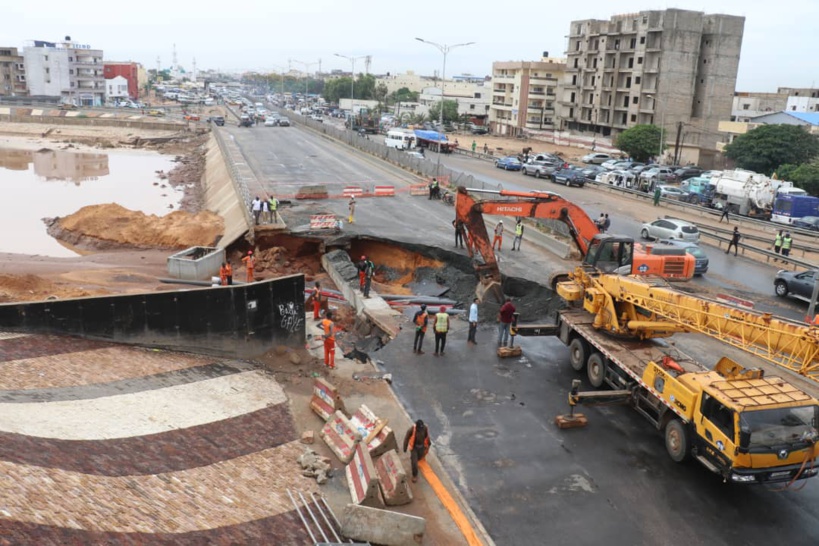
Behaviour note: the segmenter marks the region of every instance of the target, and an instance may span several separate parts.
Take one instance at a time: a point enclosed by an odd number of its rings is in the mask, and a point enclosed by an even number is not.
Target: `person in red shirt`
[[[498,314],[499,328],[498,346],[505,346],[509,337],[510,339],[510,328],[513,320],[513,316],[516,311],[515,307],[512,303],[510,298],[506,298],[505,302],[501,307]]]

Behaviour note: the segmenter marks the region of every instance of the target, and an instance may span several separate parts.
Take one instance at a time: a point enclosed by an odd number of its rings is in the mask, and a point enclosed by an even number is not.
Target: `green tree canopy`
[[[780,166],[776,172],[778,179],[792,181],[797,186],[803,189],[811,195],[819,196],[819,163],[813,162],[800,165],[787,164]]]
[[[457,101],[453,100],[443,100],[444,107],[443,114],[443,122],[450,122],[457,121],[459,118]],[[437,102],[430,107],[429,112],[429,118],[434,121],[440,120],[441,108],[441,102]]]
[[[419,97],[419,92],[410,91],[407,87],[403,87],[392,93],[389,97],[391,101],[396,102],[417,102]]]
[[[819,154],[819,139],[800,126],[779,124],[781,125],[762,125],[738,137],[731,143],[725,147],[725,155],[729,158],[735,160],[738,167],[770,175],[781,165],[787,164],[798,165],[808,163]]]
[[[665,147],[662,136],[668,135],[661,135],[661,128],[657,126],[649,124],[640,124],[632,127],[624,131],[617,136],[615,146],[636,161],[642,162],[646,162],[649,158],[661,155]]]
[[[329,103],[338,103],[341,98],[351,98],[351,78],[347,76],[326,81],[325,83],[322,95]],[[355,99],[370,100],[375,99],[376,90],[375,77],[369,74],[359,74],[355,81],[354,92]]]

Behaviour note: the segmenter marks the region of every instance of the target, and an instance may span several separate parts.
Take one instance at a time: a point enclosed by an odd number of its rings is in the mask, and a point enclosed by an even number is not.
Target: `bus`
[[[416,140],[414,131],[407,129],[390,129],[387,133],[385,140],[385,146],[402,150],[409,150],[416,147]]]
[[[785,193],[780,190],[776,195],[771,217],[771,221],[783,224],[791,224],[793,220],[807,216],[819,216],[819,197],[810,196],[805,194],[803,190],[799,190],[804,193]]]

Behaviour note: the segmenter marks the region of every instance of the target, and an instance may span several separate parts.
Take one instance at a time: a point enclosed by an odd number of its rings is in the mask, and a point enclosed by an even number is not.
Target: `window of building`
[[[640,39],[640,44],[645,44],[646,40],[646,38],[645,36],[641,36]]]
[[[68,57],[68,61],[70,62],[73,62],[74,60],[74,58],[72,57]]]
[[[49,60],[48,55],[45,55],[44,57],[44,61],[48,61]]]
[[[796,106],[792,106],[791,108],[793,112],[794,111],[796,110]]]
[[[45,73],[48,74],[50,73],[50,68],[46,67],[45,69]]]
[[[632,97],[632,104],[638,104],[638,98],[639,97],[636,96]]]
[[[474,104],[470,104],[470,110],[474,110],[475,109],[475,105]]]
[[[576,45],[575,50],[578,51],[580,50],[581,45],[581,41],[577,40],[579,41],[576,41]]]
[[[621,123],[622,125],[626,125],[627,124],[627,120],[628,118],[626,113],[623,113],[621,117]]]
[[[572,85],[576,85],[577,83],[577,75],[573,75],[572,78]]]
[[[593,76],[591,78],[591,86],[593,87],[595,84],[596,78],[597,77]]]
[[[630,41],[630,48],[633,49],[636,47],[636,38],[632,38]]]
[[[628,107],[629,105],[629,96],[625,96],[623,101],[623,105],[624,107]]]
[[[632,83],[632,79],[629,75],[626,79],[626,88],[631,88]]]
[[[643,64],[643,57],[638,57],[637,60],[637,64],[639,65]]]
[[[744,104],[742,105],[743,109],[744,110],[749,110],[750,105],[748,104]]]
[[[637,118],[637,116],[635,115],[631,115],[631,122],[636,122]]]
[[[575,98],[576,96],[575,92],[572,92],[570,95],[570,102],[575,102]]]
[[[574,116],[574,110],[575,109],[571,108],[569,110],[569,118],[573,118]]]
[[[628,62],[628,68],[633,68],[634,64],[634,59],[633,57],[629,57]]]
[[[70,85],[70,87],[75,87],[75,82],[71,82]]]
[[[615,39],[614,48],[615,50],[619,50],[620,42],[620,40],[619,39]]]
[[[573,67],[576,68],[578,67],[578,60],[576,57],[574,60]]]
[[[72,75],[74,74],[74,69],[69,69],[69,74]]]
[[[474,93],[474,98],[479,98],[477,99],[481,98],[481,93]]]
[[[596,57],[593,61],[593,68],[597,68],[598,59]]]
[[[635,76],[635,85],[639,85],[641,82],[641,77],[637,76],[636,78]]]
[[[703,59],[703,64],[707,64],[707,59]]]

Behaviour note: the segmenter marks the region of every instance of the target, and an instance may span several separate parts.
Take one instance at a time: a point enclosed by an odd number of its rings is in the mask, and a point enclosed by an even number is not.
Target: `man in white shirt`
[[[260,198],[257,196],[251,203],[251,210],[253,214],[255,222],[255,225],[259,225],[260,217],[262,210],[262,204]]]
[[[474,298],[469,310],[469,322],[468,343],[477,344],[475,338],[478,320],[478,298]]]

